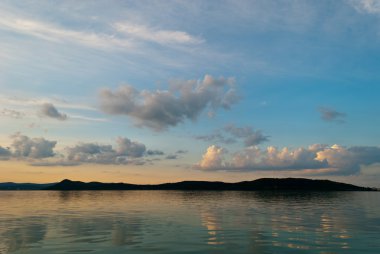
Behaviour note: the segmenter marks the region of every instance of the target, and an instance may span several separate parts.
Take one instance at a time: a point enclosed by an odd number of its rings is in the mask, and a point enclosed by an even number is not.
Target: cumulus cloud
[[[52,103],[45,103],[43,104],[42,104],[40,109],[40,113],[42,116],[56,119],[61,120],[65,120],[67,119],[67,115],[63,113],[60,113]]]
[[[122,137],[118,137],[116,140],[116,146],[114,147],[111,145],[103,145],[95,143],[81,143],[75,146],[66,148],[66,161],[75,163],[79,164],[84,163],[111,164],[131,164],[142,165],[149,160],[144,160],[143,157],[148,156],[156,155],[157,156],[164,155],[164,152],[157,150],[147,150],[145,145],[136,141],[131,141],[130,139]]]
[[[199,164],[200,168],[205,169],[222,169],[227,168],[227,165],[225,164],[225,160],[224,156],[226,152],[226,150],[218,146],[213,145],[207,148],[207,150],[203,156],[201,161]]]
[[[74,166],[86,163],[124,165],[129,164],[142,165],[148,162],[153,162],[146,157],[149,156],[163,156],[164,152],[157,150],[147,150],[145,145],[139,142],[123,137],[117,137],[115,146],[107,144],[89,143],[80,143],[74,146],[67,147],[59,153],[53,152],[57,142],[44,139],[45,138],[32,138],[18,133],[11,136],[12,142],[9,148],[0,146],[0,160],[7,160],[11,159],[24,160],[33,166]]]
[[[346,174],[355,174],[360,172],[360,166],[362,165],[366,166],[380,162],[380,147],[359,146],[349,147],[348,148],[337,145],[332,146],[317,152],[317,160],[327,160],[332,167],[339,169]]]
[[[115,91],[108,89],[104,89],[99,93],[100,107],[104,112],[109,114],[130,116],[138,126],[144,126],[159,131],[166,129],[171,126],[174,126],[187,120],[195,121],[202,112],[207,109],[213,111],[221,108],[228,109],[240,99],[235,90],[235,80],[232,78],[215,78],[207,74],[203,80],[197,80],[177,81],[172,83],[170,90],[163,90],[149,91],[147,90],[139,91],[129,85],[121,86]]]
[[[331,108],[325,107],[321,107],[317,109],[320,113],[321,119],[325,121],[330,122],[344,123],[344,119],[346,116],[346,114],[344,113],[339,112]]]
[[[52,151],[57,143],[56,141],[50,141],[43,138],[29,138],[28,136],[22,135],[18,132],[10,137],[14,140],[11,145],[12,151],[12,157],[25,157],[38,159],[52,157],[56,154]]]
[[[242,140],[245,146],[247,147],[261,144],[261,143],[269,141],[269,136],[264,135],[261,130],[253,130],[252,127],[246,126],[248,127],[238,127],[232,124],[230,124],[221,129],[216,130],[212,133],[207,135],[201,135],[195,136],[195,139],[204,140],[204,141],[228,144],[236,143],[238,140]]]
[[[290,171],[299,170],[307,170],[310,174],[323,172],[323,174],[342,175],[352,175],[360,173],[360,169],[362,165],[369,165],[380,162],[380,147],[374,147],[360,146],[347,148],[342,146],[336,145],[331,146],[316,144],[305,148],[300,148],[290,149],[286,147],[281,149],[271,146],[263,150],[255,146],[251,146],[244,149],[233,154],[230,158],[226,158],[226,154],[222,148],[214,145],[210,146],[205,153],[201,161],[197,165],[198,168],[205,170],[259,171],[264,170],[276,171],[279,170],[286,170]]]
[[[91,163],[108,164],[112,164],[116,163],[117,155],[116,151],[112,147],[111,145],[101,145],[94,143],[81,143],[75,146],[66,148],[67,156],[67,160],[70,161],[80,163]]]
[[[131,139],[126,138],[118,137],[116,141],[118,146],[116,150],[117,154],[120,155],[128,156],[133,157],[142,157],[144,154],[146,150],[146,146],[144,144],[134,141],[129,140]]]

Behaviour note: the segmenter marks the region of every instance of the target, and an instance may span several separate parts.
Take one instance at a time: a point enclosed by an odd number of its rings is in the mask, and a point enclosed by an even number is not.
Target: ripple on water
[[[251,192],[143,191],[99,191],[95,192],[81,191],[58,192],[40,191],[16,192],[0,192],[0,253],[128,253],[319,253],[380,253],[378,234],[380,230],[380,194],[375,192],[291,193]]]

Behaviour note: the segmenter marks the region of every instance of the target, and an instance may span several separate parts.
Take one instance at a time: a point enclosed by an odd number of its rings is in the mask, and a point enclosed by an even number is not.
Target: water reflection
[[[221,225],[217,218],[215,213],[209,211],[207,212],[201,212],[200,217],[201,215],[202,224],[207,230],[208,235],[208,239],[207,244],[214,245],[219,245],[224,244]]]
[[[365,201],[369,194],[351,193],[308,193],[302,194],[290,193],[250,192],[207,192],[153,191],[77,192],[41,192],[15,192],[5,195],[0,195],[0,253],[63,253],[84,251],[106,253],[150,253],[154,252],[167,253],[191,252],[196,253],[329,253],[361,253],[365,251],[372,253],[380,253],[380,246],[376,241],[380,226],[380,214],[372,202],[380,200],[380,193],[374,193]]]
[[[138,218],[131,219],[130,217],[130,219],[122,221],[118,221],[113,224],[112,235],[112,244],[119,246],[126,245],[132,245],[140,243],[142,241],[141,236],[142,224],[142,220]]]
[[[10,253],[19,250],[23,250],[28,248],[41,242],[45,237],[47,228],[45,224],[41,223],[38,223],[38,219],[34,217],[29,217],[18,221],[20,222],[16,223],[19,224],[17,227],[7,229],[1,234],[2,242],[2,247],[0,247],[0,251],[2,250],[4,251],[0,253]],[[32,223],[24,224],[23,221],[33,221]]]

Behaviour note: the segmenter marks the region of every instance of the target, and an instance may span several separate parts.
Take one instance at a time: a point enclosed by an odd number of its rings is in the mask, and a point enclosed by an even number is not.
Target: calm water
[[[0,192],[0,253],[259,253],[321,253],[380,253],[380,193],[372,192],[345,192],[300,194],[290,193],[275,194],[255,192],[196,192],[174,191],[128,191],[84,192],[24,191]]]

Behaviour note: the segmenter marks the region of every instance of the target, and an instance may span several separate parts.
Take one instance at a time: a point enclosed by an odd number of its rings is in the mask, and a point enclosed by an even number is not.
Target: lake
[[[380,192],[346,192],[300,193],[289,192],[277,193],[270,192],[208,191],[61,191],[0,191],[0,253],[167,253],[317,253],[321,254],[344,253],[380,253]]]

